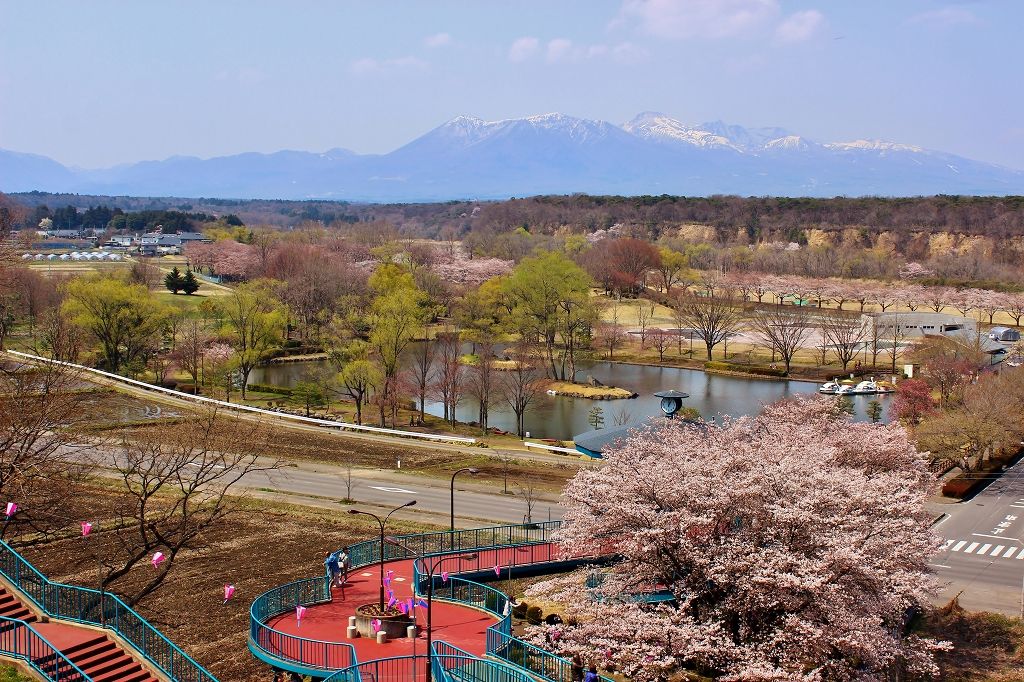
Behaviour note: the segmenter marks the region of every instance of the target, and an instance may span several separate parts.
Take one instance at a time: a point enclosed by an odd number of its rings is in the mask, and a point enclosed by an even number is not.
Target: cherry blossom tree
[[[701,423],[661,420],[606,453],[603,467],[583,470],[566,487],[564,523],[557,538],[568,555],[613,555],[620,558],[596,576],[594,567],[534,586],[529,595],[544,594],[568,604],[576,625],[538,626],[529,634],[564,654],[578,654],[641,682],[664,679],[688,670],[721,680],[879,680],[892,673],[932,677],[939,672],[933,656],[947,645],[905,631],[909,609],[927,601],[935,586],[926,563],[937,548],[924,503],[935,484],[925,461],[914,449],[901,425],[852,424],[839,412],[833,401],[815,397],[773,404],[760,416],[725,421],[720,428]],[[675,601],[654,606],[634,597],[659,586],[670,590]]]
[[[926,381],[919,379],[905,379],[897,384],[892,407],[893,415],[898,419],[911,424],[917,424],[925,417],[935,412],[936,408],[935,402],[931,395],[932,389]]]

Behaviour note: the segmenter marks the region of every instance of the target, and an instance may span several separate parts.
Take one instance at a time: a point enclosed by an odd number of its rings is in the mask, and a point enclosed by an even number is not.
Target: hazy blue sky
[[[692,124],[718,119],[750,126],[779,125],[820,141],[883,137],[1020,168],[1024,167],[1024,4],[1021,0],[961,1],[945,0],[583,0],[419,1],[415,2],[97,1],[0,0],[0,147],[43,154],[69,164],[93,167],[180,154],[206,157],[248,151],[352,149],[359,152],[387,152],[461,113],[496,119],[555,111],[620,123],[645,110],[658,110]]]

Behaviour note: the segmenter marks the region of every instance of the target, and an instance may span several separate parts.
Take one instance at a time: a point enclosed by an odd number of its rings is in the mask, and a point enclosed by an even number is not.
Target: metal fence
[[[24,661],[27,665],[46,679],[56,682],[92,682],[92,678],[85,673],[29,624],[23,621],[0,616],[0,655]]]
[[[414,584],[419,595],[426,591],[425,567],[431,558],[464,552],[476,554],[451,563],[451,573],[483,573],[498,565],[506,579],[519,567],[565,561],[552,541],[561,521],[551,521],[532,524],[503,525],[482,528],[388,536],[383,548],[383,561],[414,559]],[[249,633],[254,644],[271,657],[307,667],[338,671],[326,679],[362,682],[364,674],[374,682],[397,681],[402,666],[407,666],[405,680],[421,679],[426,675],[426,656],[420,656],[423,669],[415,668],[413,657],[407,656],[357,663],[353,646],[346,643],[321,642],[279,632],[266,625],[267,621],[300,605],[307,606],[330,601],[330,580],[325,568],[324,576],[299,581],[275,588],[259,596],[252,604]],[[445,581],[435,574],[433,598],[459,603],[488,611],[499,620],[487,630],[487,653],[522,669],[518,672],[529,677],[524,671],[557,682],[569,681],[570,662],[511,636],[511,599],[502,591],[486,584],[452,575]],[[381,541],[374,539],[351,544],[348,551],[353,570],[381,562]],[[494,671],[489,678],[479,678],[484,682],[518,682]],[[435,673],[435,679],[471,680],[462,673],[449,671],[444,679]]]
[[[115,595],[92,589],[52,582],[6,543],[0,540],[0,573],[49,617],[102,627],[113,631],[139,653],[146,661],[177,682],[217,682],[216,678],[197,663]]]

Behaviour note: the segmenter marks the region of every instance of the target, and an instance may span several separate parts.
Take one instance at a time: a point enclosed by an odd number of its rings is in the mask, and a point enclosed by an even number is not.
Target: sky
[[[777,125],[820,142],[881,138],[945,151],[1014,168],[1024,168],[1024,40],[1024,2],[1017,0],[610,0],[210,1],[0,0],[0,148],[46,155],[68,165],[93,168],[176,155],[207,157],[251,151],[350,149],[360,153],[386,153],[460,114],[495,120],[552,112],[622,123],[643,111],[659,111],[691,125],[718,119],[747,126]]]

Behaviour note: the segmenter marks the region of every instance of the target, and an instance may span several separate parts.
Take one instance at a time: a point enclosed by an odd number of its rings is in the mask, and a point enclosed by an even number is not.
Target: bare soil
[[[358,518],[336,512],[312,510],[308,508],[248,499],[237,499],[238,510],[223,527],[206,537],[205,547],[179,556],[162,588],[138,605],[137,610],[175,643],[224,682],[252,682],[271,679],[268,667],[255,659],[247,649],[250,604],[256,596],[275,586],[321,574],[326,555],[344,545],[373,536],[375,531]],[[74,535],[72,527],[67,538],[21,548],[25,556],[52,579],[87,586],[95,585],[97,576],[94,562],[82,549],[81,538]],[[128,577],[123,585],[114,587],[112,592],[123,592],[146,579],[151,568],[147,563]],[[393,520],[388,525],[395,533],[437,529],[426,525]],[[110,494],[99,487],[82,495],[82,508]],[[234,584],[237,590],[231,601],[223,605],[223,585]]]

